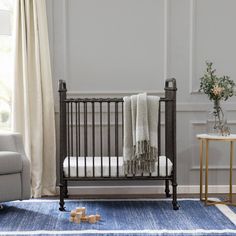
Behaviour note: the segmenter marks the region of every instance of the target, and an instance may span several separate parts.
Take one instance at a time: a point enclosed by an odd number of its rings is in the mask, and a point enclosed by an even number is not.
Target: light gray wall
[[[57,83],[58,79],[66,80],[70,93],[74,95],[82,94],[84,96],[100,95],[109,96],[122,96],[128,93],[134,93],[140,91],[146,91],[163,95],[164,78],[176,77],[178,88],[177,121],[178,181],[180,185],[193,185],[198,184],[198,143],[194,135],[205,131],[206,110],[210,107],[206,96],[198,93],[199,79],[203,73],[205,66],[205,60],[213,61],[218,73],[228,75],[235,80],[236,76],[236,31],[235,27],[236,17],[235,11],[236,7],[236,0],[85,0],[47,0],[48,19],[55,95],[55,102],[58,104]],[[211,145],[210,162],[211,175],[210,184],[228,184],[228,150],[225,146]],[[234,98],[224,105],[228,112],[228,120],[232,131],[236,133],[236,99]],[[58,105],[56,106],[56,115],[58,120]]]

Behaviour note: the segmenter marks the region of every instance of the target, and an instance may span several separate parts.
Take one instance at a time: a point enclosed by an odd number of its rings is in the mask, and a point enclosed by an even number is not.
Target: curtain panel
[[[13,106],[13,130],[23,135],[26,153],[31,161],[31,171],[32,197],[40,197],[43,195],[50,195],[55,194],[56,184],[56,152],[55,129],[55,121],[54,104],[51,69],[47,21],[46,8],[45,0],[16,0],[14,39],[14,73]]]

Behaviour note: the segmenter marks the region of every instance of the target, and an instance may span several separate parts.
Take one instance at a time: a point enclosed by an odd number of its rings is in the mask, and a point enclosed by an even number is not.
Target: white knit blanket
[[[130,97],[124,97],[124,145],[123,150],[124,160],[125,174],[132,174],[149,173],[153,172],[155,167],[155,163],[157,159],[157,137],[158,115],[159,103],[160,97],[156,96],[149,96],[145,93],[141,93],[143,94],[134,95]]]

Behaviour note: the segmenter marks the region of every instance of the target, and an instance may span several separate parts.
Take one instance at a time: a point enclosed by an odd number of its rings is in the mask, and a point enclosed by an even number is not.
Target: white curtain
[[[16,6],[14,38],[14,79],[13,102],[13,129],[23,135],[26,152],[31,161],[31,169],[32,197],[40,197],[43,195],[50,195],[55,194],[56,178],[56,158],[55,127],[54,106],[50,58],[47,21],[45,0],[16,0]]]

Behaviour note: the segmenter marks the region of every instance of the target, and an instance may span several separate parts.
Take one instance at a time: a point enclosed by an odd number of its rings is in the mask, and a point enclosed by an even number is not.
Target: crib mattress
[[[101,167],[101,161],[101,157],[94,157],[94,176],[97,177],[102,177],[102,171],[100,170],[103,170],[103,177],[109,177],[109,157],[102,157],[103,164],[102,165],[104,167]],[[166,176],[166,156],[160,156],[159,159],[159,176]],[[86,157],[86,176],[89,177],[93,177],[93,157]],[[77,162],[77,158],[75,157],[70,157],[70,177],[76,177],[77,175]],[[84,157],[78,157],[78,177],[85,177],[85,162]],[[117,177],[117,157],[110,157],[111,173],[111,177]],[[124,169],[124,160],[122,156],[121,155],[118,159],[118,163],[119,177],[123,177],[125,176]],[[69,177],[69,170],[68,166],[69,162],[68,161],[68,157],[66,157],[63,163],[63,168],[65,177]],[[172,170],[172,163],[168,158],[167,160],[167,164],[168,168],[167,169],[168,175],[170,175]],[[156,162],[155,169],[155,170],[152,174],[152,176],[157,176],[158,174],[158,162]],[[147,174],[144,174],[144,176],[149,176],[148,172]],[[137,174],[136,176],[141,176]]]

